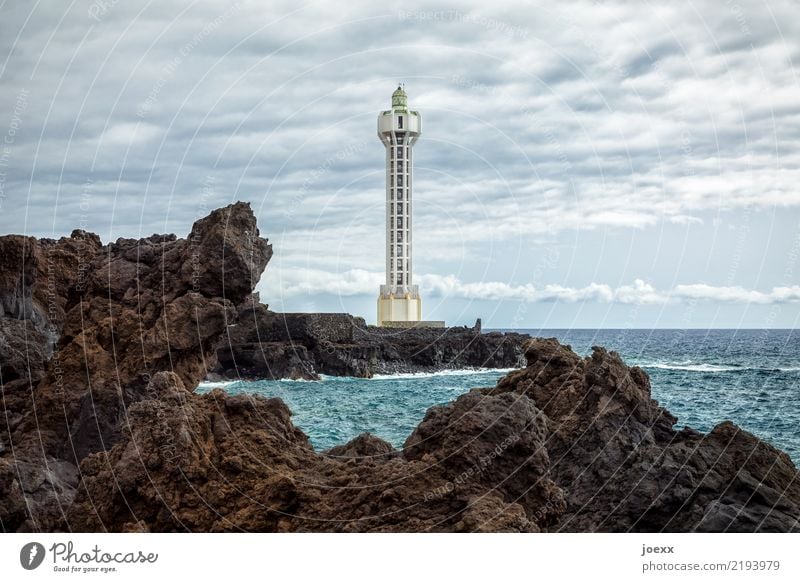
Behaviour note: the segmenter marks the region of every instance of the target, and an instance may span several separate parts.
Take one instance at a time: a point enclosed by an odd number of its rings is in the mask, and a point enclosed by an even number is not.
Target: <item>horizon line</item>
[[[482,327],[482,330],[564,330],[589,331],[604,330],[613,331],[646,330],[683,331],[690,330],[706,331],[727,330],[754,331],[794,331],[800,329],[795,327],[537,327]],[[452,327],[461,327],[459,326],[449,326]]]

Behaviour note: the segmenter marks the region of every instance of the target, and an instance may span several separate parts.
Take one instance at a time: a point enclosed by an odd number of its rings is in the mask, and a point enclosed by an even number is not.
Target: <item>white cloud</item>
[[[622,285],[615,288],[607,284],[594,283],[581,287],[569,287],[551,283],[538,288],[531,284],[516,285],[497,281],[464,282],[454,275],[443,276],[427,274],[416,277],[423,296],[495,301],[520,301],[532,303],[550,302],[579,303],[661,304],[691,300],[698,300],[711,302],[768,304],[800,302],[800,286],[776,287],[766,292],[735,287],[700,284],[678,285],[671,290],[660,290],[641,279],[635,279],[632,285]],[[270,275],[262,290],[262,298],[267,302],[271,296],[285,298],[323,294],[344,296],[375,295],[384,278],[382,273],[356,269],[337,273],[314,269],[291,268]]]
[[[663,303],[668,300],[668,295],[659,292],[651,285],[640,279],[635,279],[633,286],[622,286],[617,289],[614,295],[614,300],[621,303],[632,304],[654,304]]]
[[[161,132],[157,125],[141,122],[137,123],[121,123],[113,125],[103,132],[99,139],[100,144],[104,146],[115,145],[130,145],[148,142],[154,140]]]
[[[719,287],[705,284],[693,284],[691,285],[677,285],[672,295],[681,298],[725,302],[763,304],[788,303],[800,301],[800,286],[783,287],[774,287],[770,292],[763,292],[745,289],[737,286],[723,286]]]
[[[593,283],[579,288],[550,284],[537,289],[533,284],[513,285],[502,282],[480,282],[464,283],[452,275],[444,277],[436,275],[423,275],[420,279],[421,292],[444,297],[454,297],[479,300],[515,300],[529,302],[560,302],[571,303],[584,302],[607,303],[615,302],[626,303],[656,303],[665,301],[666,297],[638,278],[632,286],[622,286],[616,289],[606,284]]]
[[[359,269],[354,269],[339,273],[315,269],[290,268],[271,272],[263,287],[264,297],[287,297],[322,294],[345,296],[361,295],[376,293],[384,278],[383,274]]]

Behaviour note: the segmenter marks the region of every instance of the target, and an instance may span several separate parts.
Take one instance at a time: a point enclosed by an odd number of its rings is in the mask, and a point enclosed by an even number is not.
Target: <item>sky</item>
[[[236,200],[249,201],[275,254],[259,284],[261,300],[279,311],[347,311],[374,323],[378,288],[384,278],[384,150],[376,134],[376,119],[400,81],[422,117],[422,136],[415,147],[413,281],[421,286],[424,317],[469,326],[480,316],[486,328],[797,327],[800,313],[800,1],[581,2],[199,2],[79,1],[0,2],[0,232],[58,238],[79,227],[96,232],[106,241],[170,231],[185,237],[195,219]]]

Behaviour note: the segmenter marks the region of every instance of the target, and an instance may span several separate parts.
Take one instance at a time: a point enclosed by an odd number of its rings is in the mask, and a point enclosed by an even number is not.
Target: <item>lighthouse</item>
[[[421,321],[421,300],[417,286],[412,280],[413,240],[412,232],[413,190],[413,148],[421,133],[421,118],[418,112],[409,109],[407,95],[403,87],[399,85],[392,95],[392,107],[378,115],[377,133],[385,148],[386,180],[386,244],[385,284],[380,286],[377,308],[377,322],[379,326],[407,327]]]
[[[379,114],[377,122],[377,133],[385,148],[386,180],[385,198],[386,202],[385,264],[386,276],[385,284],[381,285],[377,305],[377,325],[387,327],[445,327],[445,321],[422,321],[422,303],[418,288],[412,281],[413,237],[412,233],[413,219],[413,147],[421,134],[421,117],[419,112],[409,109],[407,94],[401,84],[392,94],[392,108]]]

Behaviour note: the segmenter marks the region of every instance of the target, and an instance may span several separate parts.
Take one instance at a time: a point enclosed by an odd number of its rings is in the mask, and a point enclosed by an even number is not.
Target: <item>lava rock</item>
[[[184,385],[193,389],[213,365],[216,344],[237,315],[236,308],[251,292],[272,254],[270,244],[259,236],[255,217],[247,203],[236,203],[214,211],[195,223],[187,240],[170,235],[156,235],[140,240],[124,239],[102,246],[98,236],[80,231],[57,241],[14,236],[0,237],[0,300],[3,332],[0,349],[10,356],[2,372],[18,377],[3,386],[12,396],[5,406],[1,428],[10,441],[13,460],[4,455],[0,464],[0,522],[4,530],[44,529],[61,522],[78,483],[77,464],[94,452],[106,450],[125,437],[132,403],[154,399],[152,393],[161,389],[150,381],[160,372],[169,371]],[[30,374],[20,375],[24,364],[17,355],[22,344],[30,348]],[[73,470],[51,470],[69,465]]]
[[[239,309],[239,324],[217,345],[217,365],[212,372],[215,377],[254,379],[270,379],[293,378],[316,379],[319,374],[368,378],[376,374],[431,372],[449,369],[482,368],[517,368],[524,364],[523,346],[531,336],[514,333],[482,333],[479,322],[475,327],[425,328],[396,329],[367,326],[363,319],[344,313],[318,314],[274,312],[250,297]]]
[[[627,367],[617,353],[597,346],[589,357],[582,358],[553,339],[535,339],[526,346],[527,367],[500,380],[487,394],[527,394],[547,416],[549,433],[546,445],[552,460],[550,475],[566,492],[567,507],[551,531],[644,531],[648,532],[719,531],[800,531],[800,475],[787,455],[727,421],[719,425],[706,436],[692,429],[673,430],[677,419],[651,398],[649,378],[639,367]]]

